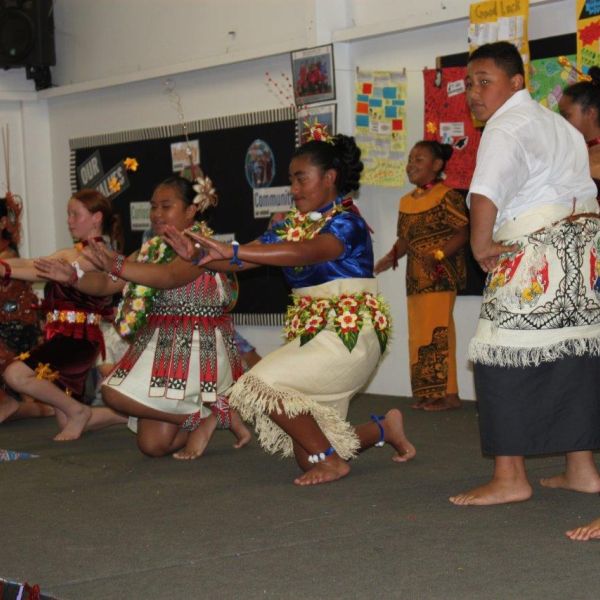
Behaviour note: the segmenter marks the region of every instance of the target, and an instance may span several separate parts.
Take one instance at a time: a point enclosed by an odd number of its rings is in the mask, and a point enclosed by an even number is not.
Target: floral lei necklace
[[[338,197],[319,211],[314,211],[307,213],[302,213],[295,208],[288,213],[284,221],[275,225],[274,230],[275,234],[282,240],[295,242],[313,239],[317,235],[327,222],[331,220],[336,214],[343,211],[342,198]]]
[[[144,285],[128,282],[123,289],[123,296],[117,309],[117,314],[115,318],[115,324],[120,335],[125,338],[129,338],[145,324],[147,319],[147,314],[151,308],[155,296],[158,290]],[[143,244],[136,258],[136,262],[145,263],[161,264],[170,262],[175,258],[176,254],[172,247],[165,242],[161,236],[155,236]],[[203,222],[196,222],[189,231],[200,233],[207,237],[213,234],[212,230]]]

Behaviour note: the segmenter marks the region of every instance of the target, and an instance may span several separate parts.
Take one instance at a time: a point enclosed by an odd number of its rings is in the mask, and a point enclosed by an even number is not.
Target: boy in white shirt
[[[473,361],[483,453],[494,456],[494,474],[489,483],[449,498],[456,505],[488,505],[525,501],[533,494],[525,469],[524,456],[566,452],[566,468],[564,474],[542,480],[543,485],[590,493],[600,492],[600,479],[591,451],[600,447],[600,223],[595,186],[590,176],[587,150],[581,134],[558,115],[538,105],[524,88],[524,67],[519,51],[510,43],[500,42],[479,47],[469,58],[466,94],[473,116],[486,123],[468,198],[471,211],[471,244],[474,256],[484,271],[489,272],[476,334],[469,347],[469,357]]]

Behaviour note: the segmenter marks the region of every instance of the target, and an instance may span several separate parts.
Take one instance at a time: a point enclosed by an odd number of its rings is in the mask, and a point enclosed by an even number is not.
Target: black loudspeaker
[[[50,86],[50,73],[49,66],[56,64],[54,36],[53,0],[0,0],[0,68],[26,67],[27,73],[27,78],[36,80],[36,89],[43,89]]]

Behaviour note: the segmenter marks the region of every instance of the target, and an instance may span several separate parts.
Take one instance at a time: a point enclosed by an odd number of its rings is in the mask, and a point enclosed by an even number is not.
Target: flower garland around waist
[[[59,309],[55,309],[48,312],[46,316],[46,321],[44,329],[44,337],[46,341],[51,340],[54,336],[59,335],[76,339],[83,339],[99,344],[101,355],[105,359],[105,348],[103,335],[99,326],[102,319],[102,313],[98,312],[90,312],[81,310]]]
[[[147,321],[147,316],[151,308],[158,289],[131,282],[127,282],[123,290],[123,297],[118,306],[115,322],[118,331],[123,338],[131,338]],[[143,244],[136,258],[136,262],[158,264],[169,263],[175,258],[176,254],[172,247],[165,242],[161,236],[155,236]],[[211,236],[214,232],[203,222],[198,222],[192,227],[191,231],[200,233],[205,236]]]
[[[313,298],[309,296],[292,295],[293,303],[288,307],[285,323],[285,337],[289,342],[299,336],[301,346],[308,342],[330,324],[350,352],[355,347],[366,317],[370,319],[379,342],[382,355],[386,348],[390,332],[390,319],[389,308],[382,296],[369,293],[356,293],[327,298]]]

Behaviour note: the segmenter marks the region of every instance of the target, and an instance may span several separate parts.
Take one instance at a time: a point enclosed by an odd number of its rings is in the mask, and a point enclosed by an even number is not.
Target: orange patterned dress
[[[415,398],[432,400],[444,398],[448,394],[458,394],[456,370],[456,344],[454,324],[452,314],[457,290],[465,286],[466,280],[466,268],[464,250],[460,250],[455,254],[440,261],[434,276],[426,268],[423,258],[430,257],[461,229],[469,223],[464,198],[460,193],[439,182],[421,196],[415,197],[411,192],[400,199],[397,237],[407,242],[406,288],[408,312],[409,348],[412,393]]]

